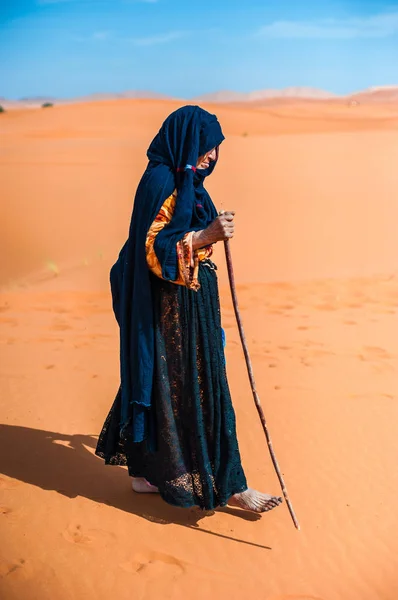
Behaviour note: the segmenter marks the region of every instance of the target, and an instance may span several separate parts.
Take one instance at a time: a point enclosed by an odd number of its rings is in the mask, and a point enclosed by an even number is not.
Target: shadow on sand
[[[103,461],[94,455],[90,449],[95,449],[96,437],[89,435],[67,435],[54,432],[9,425],[0,425],[0,472],[10,477],[47,490],[52,490],[70,498],[81,496],[99,503],[103,503],[154,522],[166,525],[172,523],[192,528],[203,533],[266,549],[270,547],[250,542],[199,528],[199,521],[209,514],[196,508],[188,509],[174,507],[166,503],[156,494],[137,495],[131,491],[126,469],[122,467],[105,466]],[[218,510],[252,521],[259,519],[258,515],[229,507],[225,507]]]

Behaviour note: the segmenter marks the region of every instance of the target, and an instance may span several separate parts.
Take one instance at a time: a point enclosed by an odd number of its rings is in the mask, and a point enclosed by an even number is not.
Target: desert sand
[[[210,513],[172,508],[156,496],[134,495],[125,468],[106,466],[94,454],[95,441],[119,384],[118,333],[111,306],[107,274],[127,236],[135,189],[146,162],[145,150],[166,115],[179,105],[175,101],[142,99],[79,103],[38,110],[14,110],[1,115],[1,302],[0,509],[1,515],[0,590],[3,600],[218,599],[291,600],[395,600],[398,596],[398,265],[398,202],[398,106],[391,103],[350,107],[344,103],[292,101],[270,105],[203,105],[218,114],[227,138],[221,149],[220,162],[207,185],[218,208],[236,210],[236,235],[231,245],[240,304],[258,388],[278,459],[302,529],[295,530],[285,504],[260,517],[229,507]],[[280,493],[251,394],[229,293],[222,245],[216,250],[224,325],[227,335],[227,364],[244,467],[251,486],[275,493]]]

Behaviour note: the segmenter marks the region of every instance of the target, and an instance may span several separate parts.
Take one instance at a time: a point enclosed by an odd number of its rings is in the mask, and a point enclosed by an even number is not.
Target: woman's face
[[[196,167],[198,169],[206,169],[210,166],[210,162],[218,160],[217,159],[217,148],[214,148],[205,154],[199,157]]]

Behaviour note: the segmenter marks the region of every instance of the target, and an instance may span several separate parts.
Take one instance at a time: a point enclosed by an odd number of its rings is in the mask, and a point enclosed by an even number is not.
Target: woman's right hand
[[[235,211],[223,211],[207,228],[205,231],[212,240],[211,244],[220,241],[228,240],[232,238],[234,234],[234,221]]]
[[[195,233],[193,239],[193,250],[222,241],[227,240],[232,238],[234,234],[234,221],[235,211],[223,211],[206,229]]]

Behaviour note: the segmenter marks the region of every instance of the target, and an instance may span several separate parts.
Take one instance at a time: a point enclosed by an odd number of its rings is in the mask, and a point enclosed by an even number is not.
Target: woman
[[[205,177],[211,174],[217,162],[219,147],[224,138],[216,117],[196,106],[186,106],[169,115],[147,151],[149,162],[137,190],[128,238],[110,274],[113,307],[120,329],[121,386],[100,435],[96,453],[108,464],[127,465],[134,492],[158,492],[167,503],[182,507],[197,506],[205,510],[228,504],[256,512],[267,511],[278,505],[283,499],[249,489],[242,467],[236,435],[235,420],[226,374],[216,272],[216,267],[210,259],[214,242],[232,238],[234,231],[234,212],[226,212],[219,216],[203,184]]]

